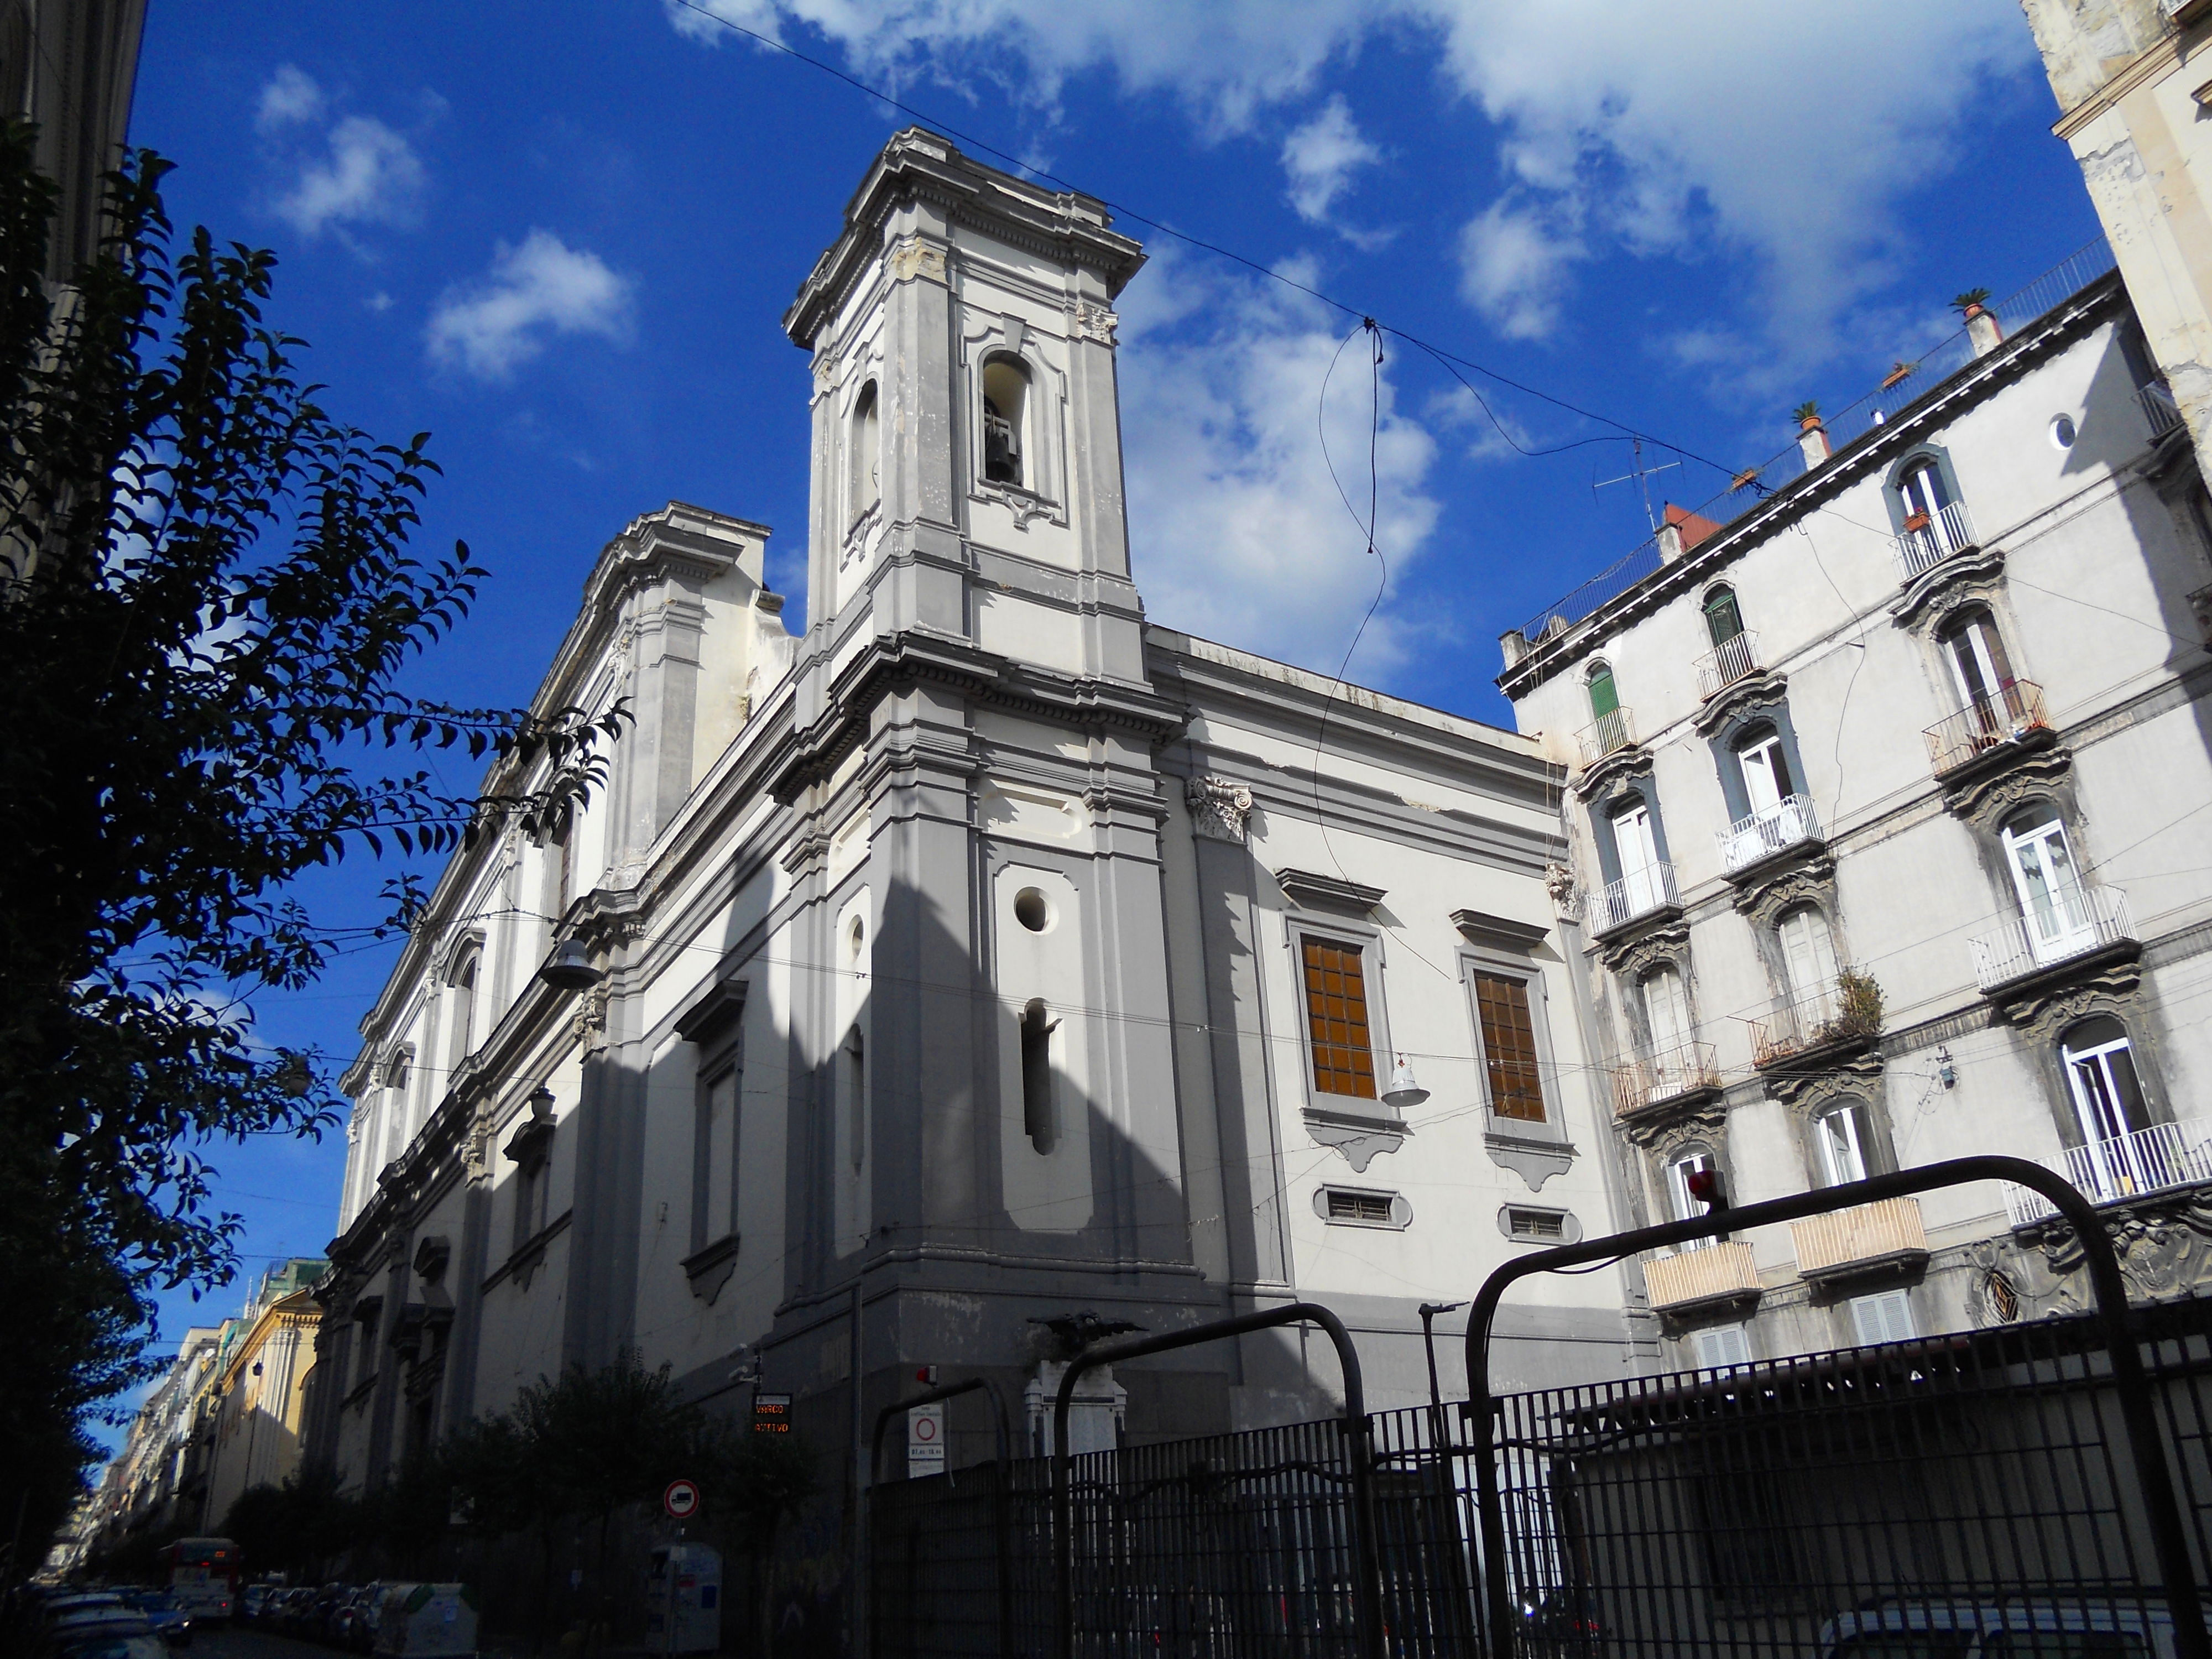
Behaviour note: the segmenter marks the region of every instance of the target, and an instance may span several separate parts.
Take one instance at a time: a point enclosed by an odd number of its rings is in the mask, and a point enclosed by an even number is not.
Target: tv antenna
[[[1680,459],[1647,467],[1643,461],[1644,439],[1638,434],[1632,438],[1633,464],[1632,471],[1610,479],[1597,480],[1594,472],[1592,487],[1594,498],[1600,489],[1634,480],[1638,484],[1650,528],[1656,536],[1660,527],[1659,518],[1653,507],[1648,479],[1656,473],[1680,467]]]

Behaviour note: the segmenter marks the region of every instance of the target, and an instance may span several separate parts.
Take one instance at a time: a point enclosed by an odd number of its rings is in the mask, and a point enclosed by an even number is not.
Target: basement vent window
[[[1539,1246],[1555,1246],[1579,1243],[1584,1235],[1579,1219],[1570,1211],[1521,1205],[1507,1205],[1497,1212],[1498,1231],[1510,1241]]]
[[[1340,1188],[1322,1188],[1315,1194],[1315,1210],[1324,1220],[1334,1224],[1376,1227],[1401,1231],[1411,1223],[1411,1205],[1401,1194],[1376,1190]]]

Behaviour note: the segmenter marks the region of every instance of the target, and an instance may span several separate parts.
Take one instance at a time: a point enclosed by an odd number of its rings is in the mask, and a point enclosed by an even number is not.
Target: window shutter
[[[1858,1342],[1863,1346],[1914,1340],[1917,1336],[1906,1291],[1899,1290],[1854,1299],[1851,1306]]]
[[[1482,974],[1475,979],[1476,999],[1493,1112],[1499,1118],[1535,1122],[1546,1121],[1528,986],[1520,981]]]
[[[1617,712],[1620,705],[1613,677],[1608,668],[1595,673],[1588,680],[1588,688],[1593,718],[1599,720]]]
[[[1318,1092],[1371,1100],[1377,1097],[1360,948],[1306,939],[1302,944],[1315,1087]]]
[[[1745,1328],[1737,1325],[1717,1328],[1698,1332],[1696,1337],[1696,1349],[1699,1368],[1712,1369],[1749,1364],[1751,1358]]]

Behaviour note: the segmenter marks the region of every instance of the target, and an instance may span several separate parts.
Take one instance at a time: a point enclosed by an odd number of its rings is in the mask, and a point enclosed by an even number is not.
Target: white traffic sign
[[[689,1480],[678,1479],[671,1482],[664,1492],[664,1508],[668,1516],[678,1521],[687,1519],[696,1511],[700,1502],[700,1493],[696,1483]]]
[[[908,1413],[908,1477],[919,1478],[941,1473],[945,1467],[945,1406],[942,1401],[911,1408]]]

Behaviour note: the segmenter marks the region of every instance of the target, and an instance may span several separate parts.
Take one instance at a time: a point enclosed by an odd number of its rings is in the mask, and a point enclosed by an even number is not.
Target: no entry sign
[[[678,1520],[688,1519],[699,1507],[700,1493],[696,1483],[688,1480],[679,1479],[671,1482],[664,1492],[664,1508],[668,1516]]]

